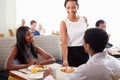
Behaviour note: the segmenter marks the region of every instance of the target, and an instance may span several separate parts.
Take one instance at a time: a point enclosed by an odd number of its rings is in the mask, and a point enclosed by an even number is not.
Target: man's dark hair
[[[79,6],[78,1],[79,0],[65,0],[64,7],[66,7],[67,2],[70,1],[75,1],[77,6]]]
[[[107,23],[103,20],[101,19],[97,21],[95,25],[97,27],[99,27],[100,23],[101,24]]]
[[[31,22],[30,20],[30,25],[32,25],[34,23],[38,23],[34,20],[32,20]]]
[[[109,38],[107,33],[105,33],[107,32],[99,28],[91,28],[87,30],[86,31],[84,37],[84,39],[85,43],[89,44],[92,49],[95,53],[101,52],[105,49],[106,45],[108,42]]]

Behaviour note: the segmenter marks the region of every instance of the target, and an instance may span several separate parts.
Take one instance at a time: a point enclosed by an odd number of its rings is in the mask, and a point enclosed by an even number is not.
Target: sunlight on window
[[[62,20],[67,16],[66,13],[64,6],[64,0],[31,0],[18,0],[16,1],[17,7],[16,9],[17,13],[17,25],[19,25],[21,20],[22,19],[24,18],[25,19],[28,26],[31,20],[36,20],[38,24],[42,24],[43,26],[46,30],[46,34],[51,34],[53,30],[59,30],[61,20]],[[107,28],[107,32],[111,34],[110,39],[110,43],[117,45],[120,45],[120,37],[117,36],[120,34],[119,27],[119,21],[120,17],[119,15],[120,13],[118,11],[120,6],[119,5],[119,0],[78,0],[79,2],[79,7],[78,14],[82,16],[86,16],[88,20],[89,25],[89,29],[91,27],[95,27],[95,22],[100,19],[102,19],[106,21]]]
[[[43,26],[44,27],[45,27],[47,34],[51,34],[53,30],[59,30],[60,23],[62,19],[65,15],[66,14],[64,6],[63,7],[64,0],[52,0],[52,3],[51,0],[41,0],[43,1],[39,0],[17,0],[17,24],[19,24],[22,18],[26,18],[25,19],[27,23],[28,26],[30,24],[28,23],[32,20],[36,20],[38,24],[42,24]]]

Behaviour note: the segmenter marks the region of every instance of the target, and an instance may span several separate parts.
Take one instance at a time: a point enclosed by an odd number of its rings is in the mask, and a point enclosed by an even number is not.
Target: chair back
[[[4,34],[0,34],[0,37],[4,37],[5,35]]]
[[[9,35],[13,37],[14,35],[15,37],[13,30],[12,29],[8,29],[9,33]]]

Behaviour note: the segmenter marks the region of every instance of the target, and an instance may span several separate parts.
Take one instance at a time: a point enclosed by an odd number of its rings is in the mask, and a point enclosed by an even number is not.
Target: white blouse
[[[64,21],[66,25],[67,31],[68,40],[67,38],[68,46],[82,46],[83,44],[83,39],[84,33],[87,28],[87,25],[84,18],[81,16],[80,16],[79,20],[76,22],[71,22],[70,20],[66,19]]]

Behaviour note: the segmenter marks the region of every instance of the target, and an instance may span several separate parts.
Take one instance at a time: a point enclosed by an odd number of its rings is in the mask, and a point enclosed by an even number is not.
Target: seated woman
[[[26,68],[31,65],[36,64],[44,65],[47,64],[54,63],[55,61],[55,59],[49,54],[39,47],[33,44],[34,39],[33,34],[30,28],[26,26],[22,26],[20,27],[19,27],[16,33],[16,44],[12,47],[8,57],[6,60],[4,68],[6,69],[4,70],[14,70],[19,69]],[[40,62],[38,62],[37,58],[38,58],[37,54],[40,54],[44,59],[45,57],[45,60]]]

